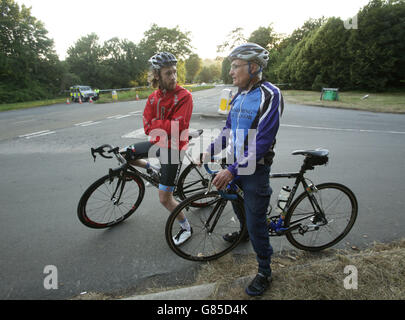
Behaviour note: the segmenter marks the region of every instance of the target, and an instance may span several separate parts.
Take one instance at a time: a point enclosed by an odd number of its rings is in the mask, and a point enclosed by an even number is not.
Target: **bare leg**
[[[174,199],[173,194],[174,193],[162,190],[159,190],[159,199],[161,204],[170,212],[171,212],[176,208],[179,203]],[[185,217],[186,216],[182,213],[181,213],[177,216],[177,220],[182,221],[184,221]]]
[[[146,168],[147,162],[146,160],[142,159],[139,159],[135,160],[129,161],[130,164],[136,166],[144,168]]]

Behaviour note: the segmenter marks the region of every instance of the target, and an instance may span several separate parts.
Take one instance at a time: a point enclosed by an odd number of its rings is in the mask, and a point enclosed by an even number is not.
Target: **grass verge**
[[[330,101],[320,100],[320,92],[299,90],[282,90],[285,101],[288,103],[328,107],[353,109],[376,112],[399,113],[405,113],[405,92],[372,93],[351,91],[345,92],[339,92],[339,101]],[[368,98],[364,98],[367,94]]]
[[[235,255],[229,254],[217,260],[202,264],[195,281],[191,286],[212,283],[216,283],[216,288],[208,300],[369,300],[405,300],[405,238],[391,243],[375,243],[370,247],[363,250],[353,249],[347,250],[328,249],[318,253],[312,253],[294,250],[275,254],[272,259],[273,280],[269,288],[263,296],[254,298],[247,295],[244,290],[246,286],[254,276],[257,269],[257,263],[254,255]],[[118,295],[86,292],[72,299],[77,300],[106,300],[123,298],[129,295]],[[344,284],[346,277],[353,277],[353,270],[345,273],[346,266],[354,266],[357,270],[357,289],[346,289]],[[177,289],[186,286],[164,287],[157,285],[137,294],[148,294]],[[350,285],[354,282],[346,280]]]
[[[49,99],[45,100],[33,101],[16,103],[6,104],[0,104],[0,112],[5,111],[23,109],[37,107],[46,106],[50,105],[66,103],[66,101],[67,97],[60,97],[62,98]]]
[[[273,279],[270,287],[261,298],[250,298],[244,291],[245,287],[249,282],[251,277],[243,283],[235,283],[235,279],[249,275],[253,276],[258,267],[254,255],[239,259],[230,255],[216,261],[204,265],[199,275],[197,283],[212,282],[218,282],[218,289],[210,299],[216,300],[221,299],[244,300],[251,299],[274,300],[386,300],[405,299],[405,239],[386,244],[376,243],[371,247],[360,251],[329,249],[319,253],[298,252],[294,251],[274,256],[272,261]],[[352,272],[344,272],[346,266],[354,266],[357,270],[357,289],[346,289],[344,285],[345,280],[352,284],[347,277],[351,277]]]

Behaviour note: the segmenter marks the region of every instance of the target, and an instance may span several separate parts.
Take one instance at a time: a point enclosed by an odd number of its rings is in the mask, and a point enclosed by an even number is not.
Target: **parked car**
[[[90,86],[82,85],[77,85],[70,87],[70,93],[72,101],[77,102],[79,102],[79,96],[82,102],[86,102],[90,100],[90,98],[94,101],[98,99],[99,97],[98,93],[95,92]]]

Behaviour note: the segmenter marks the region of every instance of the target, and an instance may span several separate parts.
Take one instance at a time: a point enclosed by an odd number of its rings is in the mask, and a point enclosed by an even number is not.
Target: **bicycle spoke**
[[[287,234],[287,238],[296,246],[305,250],[319,250],[330,246],[341,240],[348,232],[352,226],[357,215],[357,203],[350,190],[341,185],[332,183],[328,183],[317,186],[318,190],[314,195],[320,208],[326,219],[325,221],[319,212],[314,212],[310,199],[306,194],[300,195],[292,206],[289,214],[288,221],[290,226],[300,222],[301,227]]]
[[[111,176],[107,175],[96,182],[83,194],[84,200],[79,202],[78,214],[81,221],[86,225],[90,227],[99,228],[107,227],[115,224],[127,218],[137,208],[136,204],[142,201],[143,191],[141,192],[138,184],[135,180],[135,176],[129,179],[126,179],[124,188],[121,191],[121,185],[117,186],[121,181],[122,177],[114,176],[111,182],[110,177]],[[118,203],[118,198],[120,199]]]
[[[189,202],[198,201],[202,203],[209,203],[209,205],[204,207],[196,207],[188,206],[188,211],[177,208],[168,221],[166,229],[166,235],[170,240],[178,231],[178,224],[175,220],[175,215],[182,211],[186,216],[193,230],[192,237],[183,244],[173,248],[173,244],[171,244],[172,249],[178,254],[184,258],[192,260],[208,260],[224,254],[236,245],[226,241],[222,238],[226,234],[241,230],[241,224],[233,209],[231,201],[219,202],[224,200],[219,197],[218,193],[214,192],[207,195],[201,194],[188,199],[183,204],[183,209]]]

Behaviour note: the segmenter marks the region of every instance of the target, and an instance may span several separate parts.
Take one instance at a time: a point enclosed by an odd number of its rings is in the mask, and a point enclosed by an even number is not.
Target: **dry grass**
[[[291,252],[275,256],[272,261],[273,280],[269,290],[262,297],[254,299],[275,300],[327,300],[331,299],[338,300],[377,300],[405,299],[405,239],[388,244],[376,244],[372,247],[356,253],[346,250],[328,250],[317,254],[302,252]],[[257,268],[254,256],[250,256],[240,261],[229,255],[219,260],[205,265],[202,269],[198,278],[198,283],[218,281],[218,291],[210,298],[215,299],[247,300],[251,298],[243,292],[251,277],[247,277],[244,281],[234,282],[236,278],[254,274]],[[357,277],[358,283],[358,288],[349,290],[344,288],[344,279],[350,275],[343,270],[349,265],[356,266],[358,273]]]
[[[361,251],[354,247],[355,250],[339,250],[329,249],[319,253],[311,253],[300,251],[283,252],[272,257],[273,280],[270,287],[262,297],[254,298],[248,296],[244,291],[246,286],[254,276],[257,269],[257,263],[254,255],[242,256],[229,254],[215,261],[203,264],[193,286],[208,283],[217,283],[216,290],[209,299],[214,300],[250,300],[254,299],[267,300],[405,300],[405,239],[389,243],[376,243],[371,247]],[[344,273],[344,268],[349,265],[356,266],[358,273],[358,288],[349,290],[344,288],[344,279],[350,275]],[[106,300],[123,298],[128,295],[113,295],[89,292],[85,292],[71,299],[74,300]],[[185,286],[165,287],[156,284],[140,294],[146,294],[178,289]]]

